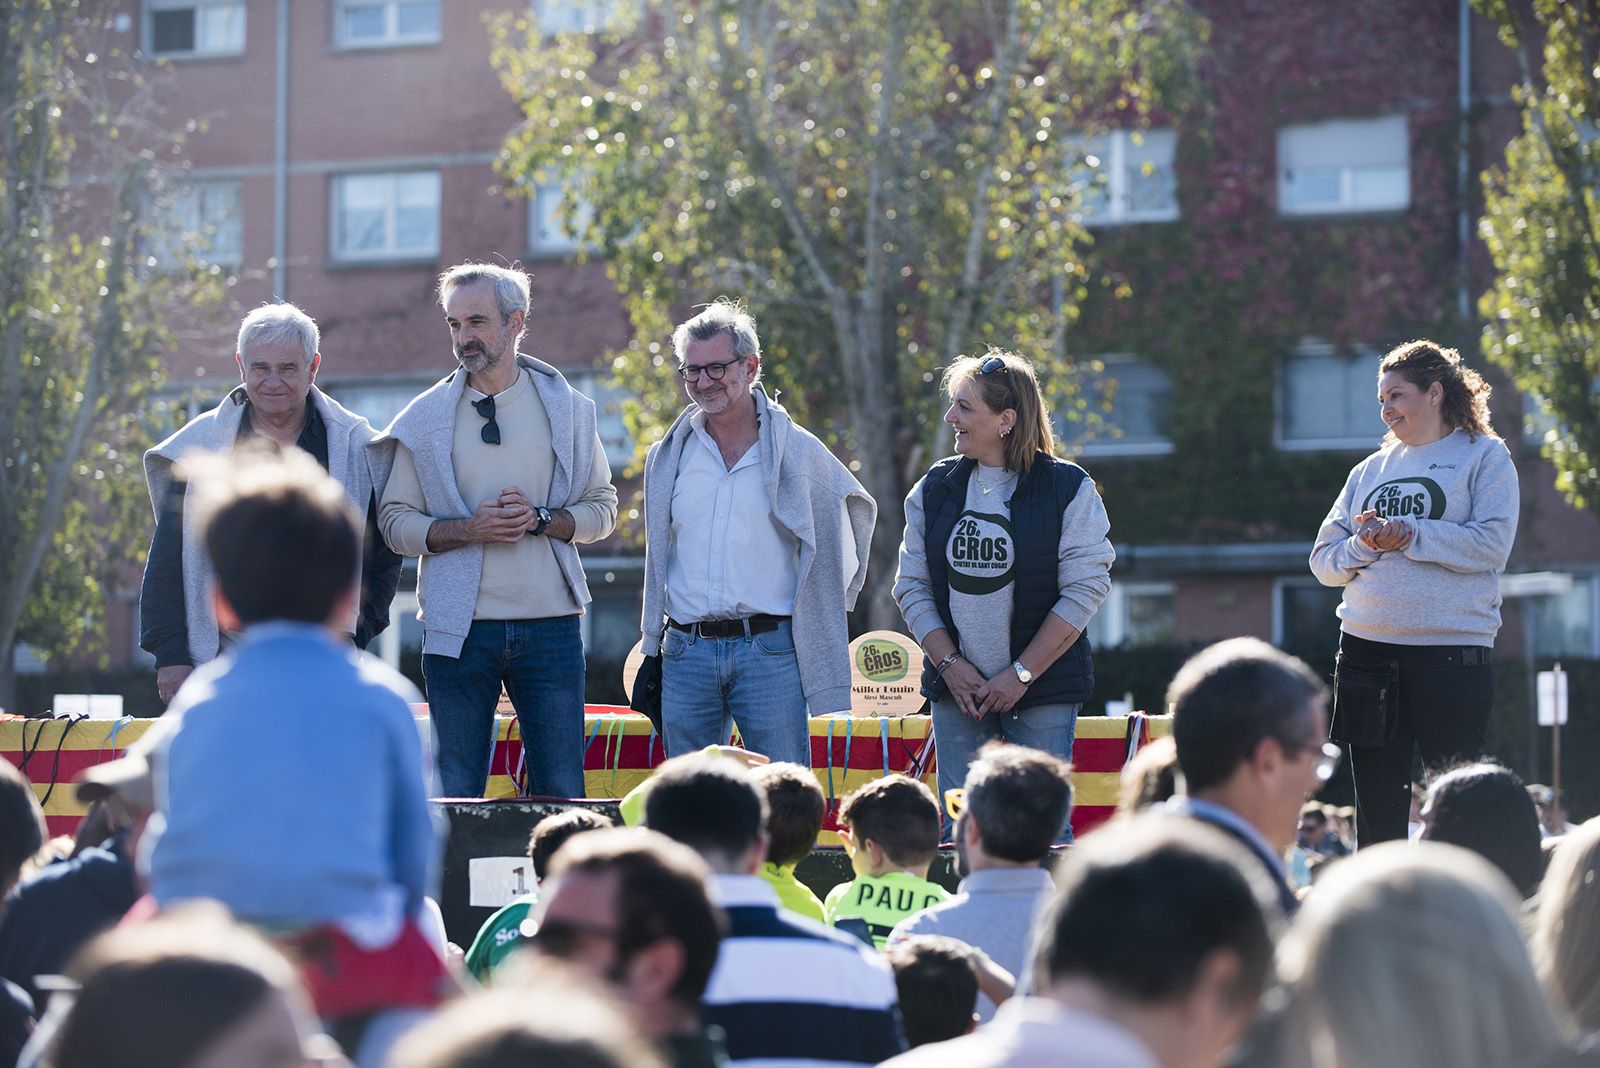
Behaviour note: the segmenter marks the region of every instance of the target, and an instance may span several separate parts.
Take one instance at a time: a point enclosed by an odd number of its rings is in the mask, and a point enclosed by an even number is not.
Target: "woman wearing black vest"
[[[931,699],[941,792],[963,785],[968,764],[985,741],[1001,738],[1070,759],[1077,715],[1093,688],[1089,640],[1082,632],[1108,592],[1114,551],[1107,538],[1109,523],[1097,490],[1082,468],[1053,456],[1054,438],[1032,365],[1018,354],[993,350],[987,356],[959,358],[946,372],[942,385],[952,401],[944,419],[954,428],[957,455],[937,463],[906,497],[906,524],[894,594],[908,626],[926,653],[921,691]]]

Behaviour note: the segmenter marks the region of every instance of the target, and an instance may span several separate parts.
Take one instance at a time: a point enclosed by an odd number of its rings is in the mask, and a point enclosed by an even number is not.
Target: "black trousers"
[[[1340,656],[1355,664],[1378,666],[1392,661],[1398,663],[1397,723],[1388,742],[1380,747],[1351,746],[1350,752],[1356,796],[1358,844],[1363,847],[1387,840],[1407,838],[1413,753],[1420,749],[1423,766],[1427,771],[1481,756],[1493,699],[1493,670],[1485,648],[1453,646],[1408,646],[1368,641],[1349,634],[1341,634]]]

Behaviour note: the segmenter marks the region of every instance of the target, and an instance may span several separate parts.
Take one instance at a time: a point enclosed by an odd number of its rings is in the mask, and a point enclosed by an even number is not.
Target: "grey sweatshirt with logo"
[[[1339,614],[1343,631],[1364,639],[1401,645],[1492,646],[1501,623],[1499,585],[1516,533],[1520,504],[1517,472],[1503,440],[1490,435],[1471,436],[1459,428],[1435,442],[1415,447],[1395,442],[1357,464],[1321,526],[1309,560],[1312,572],[1323,585],[1345,587]],[[1379,553],[1356,538],[1355,515],[1372,509],[1384,518],[1399,518],[1413,533],[1404,548]]]
[[[1019,481],[1016,473],[980,465],[971,475],[962,516],[946,545],[934,549],[945,553],[950,584],[949,608],[960,637],[963,655],[987,678],[992,678],[1012,663],[1009,632],[1014,597],[1015,543],[1011,529],[1009,501]],[[1060,595],[1052,611],[1078,630],[1084,631],[1110,590],[1109,572],[1116,553],[1108,538],[1109,520],[1095,483],[1087,477],[1063,513],[1057,567]],[[905,499],[906,524],[893,593],[909,629],[920,645],[932,631],[944,627],[930,584],[922,500],[923,480],[919,480]],[[980,551],[956,551],[960,541],[986,546]],[[998,553],[988,546],[1003,546]]]

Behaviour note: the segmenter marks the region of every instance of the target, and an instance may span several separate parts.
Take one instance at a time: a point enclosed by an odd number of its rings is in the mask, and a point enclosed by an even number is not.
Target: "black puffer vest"
[[[1013,608],[1010,623],[1010,649],[1013,660],[1026,648],[1059,598],[1058,555],[1063,514],[1088,474],[1075,464],[1039,453],[1008,503],[1017,552]],[[947,565],[945,548],[966,502],[968,482],[976,463],[968,457],[955,457],[938,462],[923,481],[924,537],[930,584],[942,621],[959,647],[961,637],[950,619]],[[1080,703],[1089,700],[1093,689],[1093,665],[1089,637],[1084,633],[1056,662],[1036,677],[1018,703],[1019,708],[1052,703]],[[925,657],[920,692],[931,700],[944,696],[947,687],[934,673],[934,665]]]

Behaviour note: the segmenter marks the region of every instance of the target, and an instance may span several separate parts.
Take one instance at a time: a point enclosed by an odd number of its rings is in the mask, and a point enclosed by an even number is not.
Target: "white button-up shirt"
[[[666,579],[666,605],[669,618],[684,623],[745,617],[757,614],[792,616],[798,576],[798,541],[776,523],[763,479],[762,446],[758,439],[730,469],[725,466],[719,447],[706,430],[703,412],[694,414],[690,422],[695,441],[683,448],[673,488],[670,541]]]

